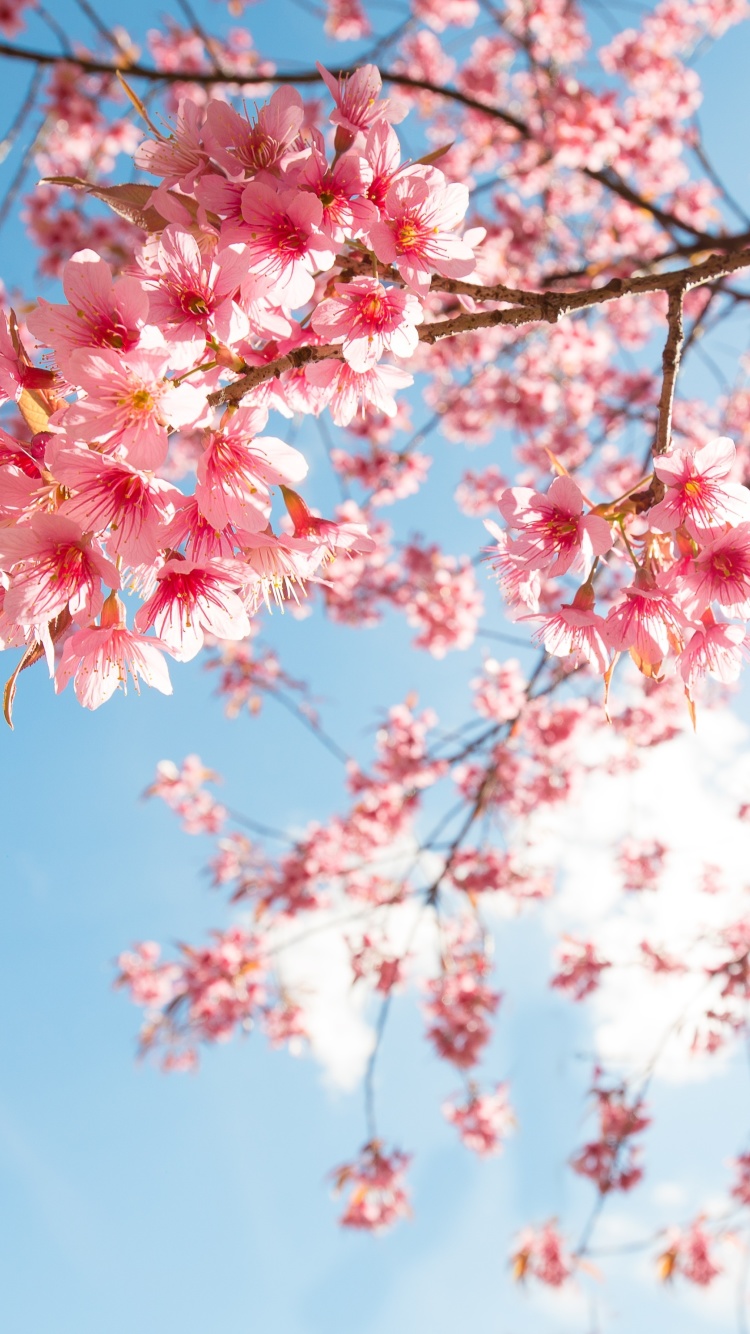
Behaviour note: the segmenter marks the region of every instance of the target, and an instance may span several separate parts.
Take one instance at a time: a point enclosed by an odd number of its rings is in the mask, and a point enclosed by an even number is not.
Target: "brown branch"
[[[713,255],[701,264],[657,275],[647,275],[626,280],[614,279],[602,287],[580,292],[518,292],[514,294],[526,302],[512,308],[468,312],[421,326],[418,332],[420,343],[433,344],[440,339],[475,330],[504,324],[513,326],[543,322],[555,324],[562,317],[575,311],[616,300],[624,295],[664,291],[670,293],[670,312],[675,294],[679,294],[680,309],[685,292],[750,265],[750,248],[728,256]],[[340,343],[299,347],[247,372],[237,380],[209,395],[207,404],[214,406],[238,402],[253,389],[285,372],[321,360],[343,357]],[[445,283],[450,282],[450,291],[460,290],[473,294],[476,300],[490,301],[505,300],[510,289],[500,286],[477,286],[437,278],[434,290],[446,290]],[[679,357],[674,369],[671,392],[672,396]],[[681,344],[682,332],[680,323],[679,340]]]
[[[671,439],[672,418],[675,388],[682,352],[684,334],[683,323],[683,311],[684,289],[679,286],[670,291],[668,310],[668,331],[662,358],[663,377],[654,450],[654,455],[661,455],[668,451]]]
[[[204,86],[227,84],[239,87],[267,84],[278,85],[302,85],[318,83],[323,79],[317,70],[276,72],[272,75],[228,70],[221,67],[212,71],[161,70],[124,59],[120,62],[109,62],[90,56],[56,54],[0,42],[0,57],[53,66],[63,60],[89,73],[116,75],[119,69],[126,71],[131,78],[140,78],[159,83],[192,83]],[[669,233],[676,227],[709,246],[722,246],[726,240],[727,248],[750,241],[750,232],[734,238],[713,237],[693,227],[690,223],[663,209],[640,194],[623,179],[613,167],[598,170],[582,167],[581,172],[638,209],[646,211]],[[380,67],[379,72],[384,83],[433,93],[468,109],[501,121],[525,141],[533,139],[531,128],[512,112],[482,101],[451,86],[439,85],[428,79],[415,78],[399,71]],[[356,66],[339,71],[342,77],[351,76]]]

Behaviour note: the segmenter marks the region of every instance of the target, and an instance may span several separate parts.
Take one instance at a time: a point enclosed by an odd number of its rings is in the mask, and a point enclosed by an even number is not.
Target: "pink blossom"
[[[397,356],[407,358],[413,354],[418,344],[416,325],[422,322],[423,312],[417,298],[396,288],[387,289],[375,279],[362,276],[345,285],[336,284],[338,296],[323,301],[315,310],[312,320],[313,329],[327,342],[341,342],[345,360],[357,372],[365,372],[378,362],[386,350]]]
[[[444,950],[444,967],[440,975],[427,983],[429,999],[424,1008],[430,1022],[428,1036],[434,1044],[438,1055],[461,1069],[467,1069],[477,1063],[490,1035],[488,1016],[495,1012],[501,998],[499,993],[492,991],[483,980],[490,971],[490,963],[483,951],[466,932],[457,932],[455,938]]]
[[[110,267],[93,250],[81,250],[74,254],[63,269],[63,288],[68,304],[52,304],[41,297],[27,319],[28,327],[41,344],[53,347],[58,365],[67,373],[72,373],[69,356],[78,348],[106,348],[128,354],[138,345],[149,314],[149,297],[136,277],[125,277],[113,282]]]
[[[477,585],[474,569],[468,557],[447,556],[435,545],[426,548],[413,541],[404,549],[403,560],[407,581],[398,599],[405,612],[408,623],[419,631],[414,646],[427,649],[435,658],[442,658],[450,650],[466,650],[474,641],[484,605],[483,596]]]
[[[183,228],[171,224],[161,235],[153,267],[147,274],[150,304],[150,318],[162,331],[166,339],[172,344],[172,364],[189,366],[202,355],[208,337],[214,336],[221,342],[230,344],[248,336],[250,329],[248,318],[233,299],[248,268],[242,256],[232,249],[218,250],[210,258],[203,255],[195,237]]]
[[[474,270],[476,262],[472,248],[456,234],[456,230],[468,208],[468,190],[464,184],[447,183],[442,173],[433,168],[414,168],[407,174],[403,174],[392,183],[386,195],[384,218],[370,227],[370,243],[378,259],[385,264],[396,264],[403,281],[418,294],[426,295],[433,274],[459,279],[468,277]]]
[[[11,529],[0,529],[0,566],[10,573],[10,584],[4,600],[5,616],[26,626],[45,626],[66,609],[72,616],[94,617],[102,606],[102,579],[112,590],[120,587],[118,570],[104,556],[97,544],[83,534],[81,528],[71,519],[55,514],[36,513],[32,516],[28,524]]]
[[[538,1228],[525,1228],[517,1239],[516,1247],[511,1257],[514,1278],[519,1281],[531,1276],[548,1286],[558,1288],[564,1284],[573,1272],[574,1262],[567,1249],[554,1220]]]
[[[630,1143],[631,1138],[649,1126],[650,1118],[644,1115],[641,1101],[637,1099],[628,1104],[624,1087],[611,1089],[595,1086],[592,1091],[596,1100],[599,1123],[599,1137],[586,1144],[573,1158],[570,1165],[575,1172],[594,1181],[602,1195],[614,1190],[628,1191],[642,1179],[643,1172],[637,1160],[639,1150]]]
[[[257,181],[246,186],[242,196],[242,222],[227,229],[228,240],[243,243],[245,260],[252,273],[262,275],[268,280],[267,297],[273,302],[293,309],[305,304],[312,297],[314,289],[313,273],[317,270],[327,270],[334,264],[335,254],[332,243],[322,232],[323,209],[319,200],[308,192],[285,189],[277,191]]]
[[[728,612],[746,618],[750,618],[750,524],[744,522],[706,543],[696,558],[694,573],[687,576],[686,585],[692,592],[699,611],[703,610],[712,602],[716,602]]]
[[[702,623],[695,631],[680,656],[680,671],[688,690],[692,690],[698,680],[709,674],[725,684],[730,684],[737,680],[741,672],[743,655],[747,647],[746,628],[742,625],[716,621],[709,610],[702,618]]]
[[[505,1138],[515,1125],[515,1118],[508,1101],[507,1084],[501,1083],[491,1092],[482,1095],[472,1087],[469,1097],[462,1104],[456,1100],[444,1102],[442,1111],[447,1120],[456,1126],[462,1141],[466,1147],[483,1156],[500,1152]]]
[[[324,399],[329,408],[334,422],[340,426],[349,426],[358,411],[363,413],[367,407],[390,417],[395,417],[397,410],[395,393],[413,383],[413,376],[399,368],[380,363],[363,372],[358,372],[344,362],[325,360],[306,367],[306,378],[315,386],[323,391]]]
[[[623,879],[623,888],[628,891],[653,891],[658,890],[668,850],[667,846],[658,840],[637,840],[628,836],[622,841],[617,857],[617,864]]]
[[[386,121],[378,120],[368,129],[364,145],[361,150],[360,165],[363,181],[367,183],[365,192],[367,197],[380,211],[384,210],[387,193],[400,170],[401,154],[399,139],[396,133]]]
[[[638,574],[633,585],[625,590],[623,597],[609,612],[603,628],[603,637],[606,643],[617,652],[628,651],[639,670],[646,676],[658,676],[664,659],[671,649],[680,654],[684,645],[685,619],[677,606],[654,582]]]
[[[726,480],[734,469],[735,447],[731,440],[721,437],[696,450],[675,449],[669,454],[658,457],[654,463],[655,474],[667,487],[665,498],[649,510],[649,522],[656,530],[671,531],[681,525],[696,539],[704,538],[707,529],[721,528],[726,524],[734,525],[750,517],[750,501],[746,487]]]
[[[386,951],[383,943],[378,943],[366,932],[356,946],[349,942],[350,956],[354,982],[366,978],[374,984],[374,990],[386,996],[403,982],[402,968],[405,961],[404,957],[395,956]]]
[[[578,940],[565,934],[561,940],[556,952],[557,956],[558,970],[551,980],[551,986],[570,995],[573,1000],[580,1001],[599,987],[602,972],[612,964],[600,954],[593,942]]]
[[[509,488],[500,499],[500,509],[510,528],[519,530],[520,535],[509,543],[509,554],[531,567],[547,571],[558,576],[571,570],[581,570],[588,573],[594,559],[605,554],[613,546],[610,525],[598,515],[583,515],[583,496],[575,482],[569,477],[561,476],[554,479],[545,495],[526,488]]]
[[[182,819],[185,832],[192,834],[208,833],[217,834],[227,820],[227,809],[218,802],[205,786],[207,782],[217,783],[221,781],[220,775],[204,766],[199,756],[193,754],[185,757],[179,770],[171,760],[161,760],[157,765],[155,780],[144,793],[146,797],[158,796]]]
[[[362,7],[359,0],[326,0],[327,16],[325,26],[325,30],[328,35],[340,41],[357,41],[369,36],[371,32],[370,24],[365,11]]]
[[[332,1173],[337,1193],[344,1190],[349,1192],[345,1210],[340,1220],[343,1226],[378,1232],[410,1214],[409,1203],[403,1179],[411,1157],[397,1150],[387,1155],[379,1141],[372,1141],[364,1146],[358,1159],[354,1162],[338,1168]]]
[[[307,461],[296,449],[273,437],[256,436],[257,427],[266,416],[251,408],[241,408],[228,421],[226,429],[208,434],[203,452],[198,461],[195,497],[201,513],[218,530],[223,530],[230,523],[254,533],[266,528],[270,513],[270,487],[284,483],[300,482],[307,473]]]
[[[715,1263],[711,1251],[713,1239],[704,1225],[703,1220],[698,1218],[686,1229],[672,1228],[667,1235],[667,1246],[658,1259],[659,1276],[666,1281],[672,1279],[675,1274],[680,1274],[690,1282],[702,1287],[708,1286],[722,1271],[721,1267]]]
[[[301,96],[294,88],[282,87],[275,91],[268,102],[259,109],[254,124],[246,115],[241,115],[224,101],[214,100],[208,104],[204,134],[205,142],[213,158],[232,175],[254,175],[280,166],[288,156],[299,134],[304,118],[304,111]]]
[[[189,97],[180,102],[177,114],[175,132],[168,137],[160,136],[156,139],[146,139],[139,146],[135,155],[135,162],[140,169],[163,178],[165,185],[179,185],[184,192],[189,191],[203,172],[207,169],[209,158],[202,141],[203,112],[193,99]]]
[[[470,684],[475,693],[473,699],[474,707],[481,716],[500,723],[510,722],[519,715],[526,700],[527,683],[518,660],[514,658],[499,662],[493,657],[484,659],[483,676],[473,679]]]
[[[60,513],[76,520],[84,530],[103,535],[109,527],[107,546],[112,553],[122,556],[129,565],[146,564],[153,560],[161,546],[166,546],[166,526],[173,514],[172,498],[181,495],[169,484],[131,467],[124,459],[83,448],[75,448],[55,438],[47,452],[47,464],[57,481],[72,493],[60,508]]]
[[[593,588],[589,585],[583,585],[577,590],[572,604],[563,604],[558,612],[546,618],[543,624],[532,637],[544,645],[545,650],[552,655],[564,657],[574,654],[577,661],[584,660],[600,673],[606,673],[609,663],[609,656],[606,643],[602,635],[605,620],[594,612],[595,598]]]
[[[141,606],[135,617],[135,625],[142,633],[152,626],[179,661],[190,661],[203,647],[205,633],[210,633],[220,639],[241,640],[251,632],[246,610],[236,590],[242,581],[235,562],[216,561],[202,565],[183,559],[171,559],[158,571],[156,592]]]
[[[357,236],[377,219],[377,211],[373,203],[365,197],[365,179],[371,175],[368,165],[353,153],[344,154],[328,166],[322,136],[315,135],[312,153],[295,172],[297,188],[308,191],[318,199],[323,209],[321,227],[325,234],[338,244]]]
[[[137,693],[139,676],[148,684],[164,694],[172,694],[172,688],[162,650],[168,649],[160,640],[128,631],[125,624],[125,608],[115,594],[111,594],[103,606],[100,625],[77,630],[66,640],[55,674],[55,689],[59,694],[73,678],[76,697],[83,706],[92,710],[109,700],[119,686],[127,693],[127,676],[129,671]]]
[[[146,1020],[141,1035],[142,1050],[160,1047],[166,1051],[165,1069],[191,1068],[194,1064],[194,1043],[199,1042],[222,1042],[228,1040],[236,1027],[249,1028],[256,1014],[260,1014],[266,1000],[264,960],[256,937],[236,926],[223,933],[213,933],[213,944],[200,948],[180,946],[181,958],[173,965],[158,964],[158,947],[138,947],[136,953],[123,955],[117,985],[129,987],[136,1002],[147,1006]],[[188,1054],[187,1067],[183,1059]]]
[[[448,25],[471,27],[475,22],[479,13],[479,0],[412,0],[412,6],[415,16],[425,22],[436,32],[443,32]]]
[[[205,410],[205,400],[196,388],[187,384],[177,386],[164,377],[170,362],[169,354],[161,351],[137,351],[124,358],[109,349],[94,353],[79,350],[71,353],[70,364],[77,384],[86,391],[86,396],[65,410],[65,431],[86,441],[98,441],[112,448],[121,447],[133,468],[155,470],[167,456],[167,425],[178,427],[194,423]]]
[[[381,100],[382,79],[378,70],[374,65],[363,65],[348,76],[337,79],[318,62],[316,66],[336,104],[336,109],[331,116],[331,121],[343,133],[336,147],[348,147],[359,132],[365,131],[376,121],[396,122],[404,118],[405,110],[396,109],[387,99]]]

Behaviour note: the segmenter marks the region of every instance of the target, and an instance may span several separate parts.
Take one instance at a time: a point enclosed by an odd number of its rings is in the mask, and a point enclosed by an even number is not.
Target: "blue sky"
[[[507,1156],[481,1164],[459,1148],[438,1107],[455,1082],[428,1052],[412,996],[397,1001],[379,1072],[379,1103],[385,1136],[414,1151],[414,1220],[377,1239],[338,1232],[326,1178],[364,1139],[361,1098],[329,1089],[311,1062],[269,1052],[256,1036],[207,1053],[199,1076],[166,1078],[134,1058],[137,1013],[111,988],[114,956],[135,939],[193,940],[230,917],[200,870],[211,845],[183,835],[164,807],[138,801],[159,759],[195,751],[225,776],[228,803],[261,821],[296,826],[332,811],[341,799],[341,766],[271,701],[257,720],[227,721],[200,662],[173,669],[175,695],[120,698],[89,716],[69,693],[56,699],[41,671],[29,672],[20,682],[14,733],[0,733],[3,774],[0,953],[0,1326],[3,1334],[197,1334],[229,1327],[243,1334],[451,1334],[459,1325],[489,1334],[544,1333],[583,1326],[576,1311],[510,1288],[506,1266],[508,1238],[519,1223],[567,1211],[580,1226],[591,1197],[563,1165],[580,1132],[581,1099],[590,1071],[590,1037],[578,1011],[528,985],[529,974],[547,968],[549,941],[532,919],[509,925],[501,943],[502,984],[514,999],[486,1063],[489,1072],[513,1077],[521,1130]],[[410,632],[400,621],[363,634],[276,616],[271,634],[290,673],[310,680],[331,730],[367,758],[378,711],[416,687],[447,725],[462,719],[470,664],[481,662],[480,648],[436,663],[409,650]],[[659,1091],[653,1153],[666,1180],[693,1143],[706,1146],[689,1175],[695,1201],[723,1175],[724,1145],[739,1148],[747,1128],[750,1079],[739,1061],[723,1078],[690,1089],[690,1107],[679,1087]],[[720,42],[701,62],[707,101],[701,116],[707,145],[737,194],[750,202],[746,161],[750,25]],[[699,1299],[656,1292],[632,1261],[617,1263],[614,1287],[593,1302],[589,1328],[659,1327],[677,1319],[684,1334],[735,1327]],[[287,1],[248,7],[246,17],[259,47],[282,63],[310,59],[312,23]],[[483,540],[475,525],[456,517],[449,498],[465,461],[442,441],[429,486],[432,522],[451,524],[448,548],[473,551]],[[21,229],[13,222],[4,229],[4,279],[26,283],[29,263]],[[326,495],[321,442],[307,423],[298,441],[311,461],[311,494],[322,504]],[[15,109],[16,74],[3,64],[7,120]],[[421,501],[406,501],[399,520],[406,530],[419,521]],[[348,60],[351,49],[315,43],[315,56]],[[151,11],[139,0],[126,13],[134,33]],[[203,2],[196,6],[207,23],[223,9]],[[102,16],[116,21],[122,13],[112,2],[100,5]],[[493,447],[468,462],[482,467],[500,452]],[[62,0],[53,10],[68,19],[74,6]],[[652,1200],[649,1217],[658,1226],[661,1204]]]

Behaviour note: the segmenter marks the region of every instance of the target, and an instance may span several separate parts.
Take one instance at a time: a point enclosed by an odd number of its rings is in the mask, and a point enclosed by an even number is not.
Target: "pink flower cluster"
[[[332,1173],[336,1192],[348,1191],[348,1198],[340,1221],[343,1226],[377,1232],[410,1215],[408,1196],[404,1184],[404,1175],[410,1161],[410,1156],[395,1150],[388,1155],[379,1141],[372,1141],[365,1145],[356,1161],[342,1166]]]
[[[197,1061],[197,1042],[227,1041],[237,1027],[249,1029],[266,1002],[265,963],[256,937],[236,927],[222,933],[215,933],[214,944],[198,949],[182,945],[180,962],[160,964],[158,946],[148,943],[120,956],[118,985],[128,989],[134,1002],[146,1007],[146,1016],[141,1035],[141,1046],[144,1051],[156,1048],[165,1052],[164,1063],[167,1069],[191,1068]]]
[[[367,65],[344,80],[321,72],[334,101],[335,153],[329,160],[321,132],[306,127],[303,100],[293,88],[279,89],[251,120],[222,100],[180,103],[174,133],[149,138],[137,148],[137,164],[161,179],[140,215],[152,230],[126,277],[113,278],[109,265],[91,249],[80,250],[63,268],[64,303],[39,302],[27,319],[29,333],[53,353],[56,374],[35,368],[14,327],[0,322],[0,395],[19,403],[30,437],[8,442],[0,474],[0,643],[45,652],[58,691],[73,678],[79,702],[96,709],[130,674],[165,692],[171,690],[164,654],[186,662],[210,641],[243,642],[259,607],[300,595],[335,553],[367,553],[373,546],[362,523],[324,521],[313,515],[295,489],[308,472],[300,451],[263,432],[271,407],[286,415],[331,410],[336,421],[350,420],[363,404],[395,414],[394,390],[412,382],[410,374],[382,358],[412,359],[432,275],[465,279],[475,268],[474,252],[460,234],[469,192],[430,164],[403,164],[392,121],[404,114],[380,97],[380,75]],[[442,592],[443,629],[415,569],[407,613],[435,654],[470,641],[480,605],[471,570],[419,553]],[[263,381],[221,414],[214,401],[233,380],[303,347],[323,357]],[[197,480],[191,495],[166,480],[182,431],[197,445]],[[469,581],[463,619],[448,625],[451,585]],[[292,519],[292,531],[273,531],[274,498]],[[365,251],[377,271],[351,274]],[[126,618],[135,598],[132,629]]]
[[[464,1145],[481,1156],[498,1153],[502,1148],[504,1139],[515,1125],[515,1118],[509,1103],[507,1084],[501,1083],[491,1092],[482,1094],[472,1085],[466,1101],[450,1100],[443,1104],[443,1112],[447,1120],[456,1127]]]
[[[732,441],[722,437],[698,448],[673,447],[668,454],[655,456],[653,477],[643,479],[639,495],[643,503],[633,504],[634,487],[619,499],[586,509],[581,488],[569,477],[556,477],[545,495],[518,487],[504,491],[499,504],[512,536],[487,521],[497,544],[491,558],[512,613],[543,619],[536,636],[550,654],[587,664],[608,679],[618,656],[627,652],[644,676],[658,678],[671,671],[679,672],[689,698],[697,682],[707,674],[727,684],[736,680],[740,672],[750,610],[750,502],[746,489],[734,481],[735,451]],[[573,571],[586,575],[572,597],[546,616],[539,603],[558,600],[554,581]],[[606,615],[597,610],[596,581],[601,582]]]
[[[429,999],[424,1008],[429,1022],[428,1034],[439,1056],[460,1069],[468,1069],[477,1063],[490,1036],[488,1016],[494,1013],[501,999],[500,995],[489,988],[484,980],[492,968],[482,943],[472,936],[470,926],[458,924],[452,929],[450,938],[443,943],[442,973],[427,984]]]
[[[599,1124],[599,1136],[585,1145],[570,1161],[575,1172],[592,1180],[602,1195],[614,1190],[627,1191],[637,1184],[644,1172],[637,1161],[638,1150],[630,1141],[650,1124],[650,1118],[643,1114],[642,1103],[638,1100],[628,1105],[624,1088],[606,1088],[596,1085],[593,1090]]]

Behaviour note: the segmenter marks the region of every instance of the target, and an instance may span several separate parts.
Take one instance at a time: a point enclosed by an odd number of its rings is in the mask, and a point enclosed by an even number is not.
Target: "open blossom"
[[[356,371],[349,364],[329,359],[305,367],[306,378],[315,386],[323,391],[324,400],[336,425],[348,426],[358,412],[364,416],[367,407],[388,417],[395,417],[397,412],[395,394],[413,383],[413,376],[400,368],[380,363],[363,372]]]
[[[163,654],[167,646],[157,639],[129,631],[125,624],[125,608],[114,593],[104,603],[99,624],[77,630],[66,639],[55,674],[55,688],[58,693],[73,679],[76,698],[86,708],[95,709],[108,700],[120,686],[127,694],[127,678],[129,673],[138,692],[138,677],[163,694],[172,694],[172,689],[167,666]]]
[[[106,348],[95,353],[78,350],[71,355],[71,365],[77,385],[86,391],[86,396],[65,410],[64,425],[70,435],[86,441],[99,441],[112,449],[121,447],[132,467],[154,471],[164,462],[167,454],[167,426],[179,427],[194,423],[205,412],[205,398],[198,389],[186,383],[178,386],[164,378],[170,363],[169,353],[161,351],[134,351],[124,358]]]
[[[136,627],[143,632],[153,626],[158,637],[166,643],[175,657],[181,661],[190,661],[203,647],[205,633],[210,633],[220,639],[239,640],[250,634],[250,623],[243,602],[236,591],[241,581],[239,566],[232,562],[217,561],[200,565],[184,559],[171,559],[157,572],[157,589],[141,607],[135,617]]]
[[[57,514],[36,513],[26,525],[0,529],[0,567],[11,574],[4,600],[4,613],[8,619],[26,626],[44,627],[66,609],[73,616],[95,617],[102,605],[102,580],[112,589],[120,588],[120,579],[117,569],[73,520]]]
[[[209,158],[202,141],[203,119],[202,109],[189,97],[179,102],[174,133],[154,139],[146,139],[139,146],[135,155],[135,163],[140,169],[163,178],[165,185],[179,185],[183,192],[190,191],[202,173],[207,169]]]
[[[266,296],[273,302],[293,309],[306,303],[312,297],[314,289],[313,272],[331,268],[336,257],[332,241],[322,232],[323,210],[320,200],[310,193],[286,188],[278,191],[258,181],[252,181],[246,186],[242,196],[242,221],[227,228],[228,240],[243,244],[245,262],[252,273],[264,276],[268,281]]]
[[[146,281],[149,291],[149,316],[171,345],[171,361],[173,366],[190,366],[202,354],[207,338],[214,336],[223,343],[231,344],[248,336],[250,329],[248,317],[233,298],[247,270],[246,262],[238,251],[228,248],[215,251],[210,257],[203,254],[194,236],[183,228],[171,224],[161,235],[153,266],[147,270]]]
[[[675,449],[654,461],[654,472],[667,488],[665,497],[649,511],[649,524],[659,531],[670,531],[682,525],[695,539],[705,538],[706,530],[721,528],[726,524],[734,525],[750,518],[750,498],[744,486],[726,480],[733,470],[736,450],[732,441],[722,436],[693,451]]]
[[[71,446],[55,436],[47,450],[46,462],[55,479],[71,492],[60,508],[60,513],[73,519],[86,531],[102,535],[108,528],[107,549],[133,566],[151,562],[162,545],[166,545],[166,526],[173,515],[173,497],[182,497],[170,484],[131,467],[125,459],[84,448]]]
[[[138,345],[149,313],[149,297],[136,277],[124,277],[113,281],[109,265],[92,250],[77,251],[63,268],[62,282],[67,304],[53,304],[39,297],[36,310],[31,312],[27,319],[29,329],[42,345],[53,347],[58,365],[68,374],[70,355],[78,348],[106,348],[127,354]]]
[[[554,1220],[538,1228],[525,1228],[519,1236],[511,1257],[514,1278],[519,1281],[531,1276],[548,1286],[557,1288],[563,1285],[573,1272],[574,1263]]]
[[[686,621],[678,607],[654,582],[639,572],[632,586],[624,590],[624,595],[609,612],[602,631],[606,643],[617,652],[627,651],[640,671],[647,676],[658,676],[663,662],[671,649],[676,653],[681,652],[684,642]]]
[[[351,75],[337,78],[318,63],[317,68],[336,105],[330,121],[344,133],[340,146],[348,147],[358,133],[365,131],[376,121],[398,122],[406,113],[406,109],[398,110],[386,99],[380,99],[382,84],[381,76],[376,66],[368,64],[356,69]]]
[[[337,296],[323,301],[316,309],[312,318],[313,329],[326,341],[341,342],[345,359],[356,372],[364,372],[376,364],[386,350],[399,357],[411,357],[418,344],[416,325],[422,322],[423,311],[417,298],[396,288],[387,289],[374,278],[360,277],[343,286],[336,284]]]
[[[744,522],[706,543],[696,558],[694,572],[686,577],[685,584],[692,592],[697,609],[702,612],[711,602],[716,602],[730,614],[750,618],[750,523]]]
[[[511,529],[518,530],[518,535],[508,543],[508,553],[528,566],[559,576],[571,570],[589,572],[594,558],[604,555],[613,546],[610,525],[598,515],[583,515],[583,497],[579,488],[571,478],[563,476],[554,478],[546,494],[534,492],[528,488],[508,488],[500,498],[500,511]]]
[[[594,612],[595,598],[593,588],[589,585],[584,585],[577,590],[572,604],[563,604],[559,611],[546,618],[533,637],[542,644],[548,653],[562,657],[572,655],[587,662],[598,672],[605,673],[609,664],[609,654],[602,632],[605,620]]]
[[[263,530],[267,525],[270,512],[270,487],[302,481],[308,470],[306,459],[298,450],[273,437],[260,437],[255,434],[267,415],[251,408],[240,408],[228,421],[223,430],[210,432],[207,436],[204,449],[198,461],[195,497],[201,513],[218,530],[223,530],[228,523],[251,532]]]
[[[696,682],[708,674],[725,684],[731,684],[739,678],[742,666],[743,655],[747,647],[747,637],[745,625],[716,621],[709,610],[702,617],[702,623],[694,632],[680,656],[680,671],[687,688],[691,690]]]
[[[358,1159],[335,1170],[333,1174],[336,1192],[345,1191],[349,1192],[345,1210],[340,1220],[343,1226],[377,1232],[410,1215],[409,1203],[403,1179],[411,1157],[397,1150],[387,1154],[379,1141],[372,1141],[364,1146]]]
[[[208,105],[203,138],[214,159],[233,177],[241,174],[252,175],[279,167],[290,152],[299,134],[304,118],[304,110],[301,96],[294,88],[284,87],[276,90],[266,104],[261,107],[253,123],[246,114],[240,114],[224,101],[212,100]]]
[[[466,1102],[450,1101],[443,1104],[443,1112],[447,1120],[456,1126],[462,1141],[468,1148],[481,1155],[495,1154],[502,1149],[504,1139],[515,1124],[515,1118],[509,1104],[506,1084],[499,1084],[493,1092],[481,1094],[473,1088]]]
[[[386,194],[383,219],[370,228],[370,243],[377,257],[384,264],[395,264],[404,282],[418,294],[427,294],[433,274],[456,279],[467,278],[474,270],[476,261],[473,250],[456,232],[468,208],[468,188],[459,182],[448,183],[442,173],[433,168],[414,168],[393,181]]]
[[[322,136],[315,134],[313,138],[313,148],[310,156],[295,169],[295,182],[298,189],[308,191],[319,200],[323,211],[321,229],[338,244],[363,233],[377,218],[377,211],[373,203],[365,197],[365,183],[371,174],[365,160],[352,153],[344,154],[329,165],[325,153],[325,145]]]

